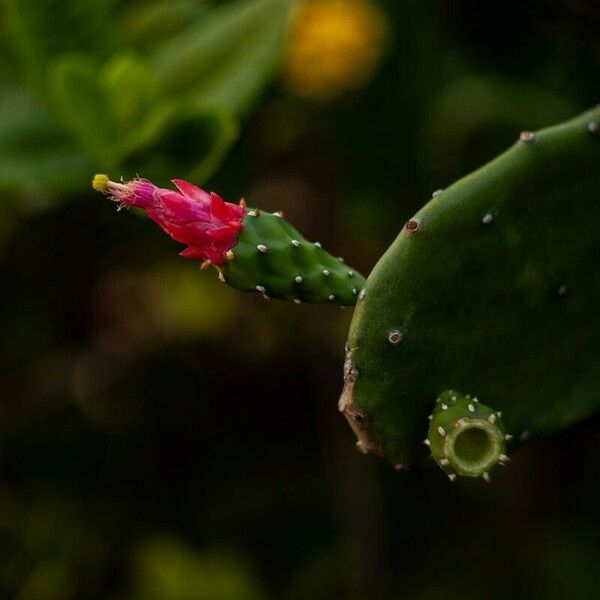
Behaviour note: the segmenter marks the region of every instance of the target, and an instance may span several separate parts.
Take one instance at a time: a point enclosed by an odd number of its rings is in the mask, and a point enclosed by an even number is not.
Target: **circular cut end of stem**
[[[505,450],[504,433],[494,424],[478,418],[470,419],[463,418],[449,431],[444,440],[444,454],[450,464],[458,474],[465,476],[478,477],[486,473],[499,461]]]

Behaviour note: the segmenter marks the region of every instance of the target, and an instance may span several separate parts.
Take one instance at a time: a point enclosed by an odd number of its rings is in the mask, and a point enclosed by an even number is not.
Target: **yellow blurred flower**
[[[291,25],[290,37],[284,64],[283,78],[287,88],[296,95],[317,100],[329,100],[349,90],[358,89],[367,83],[373,74],[380,60],[383,51],[386,28],[386,18],[381,9],[368,0],[310,0],[298,8]]]

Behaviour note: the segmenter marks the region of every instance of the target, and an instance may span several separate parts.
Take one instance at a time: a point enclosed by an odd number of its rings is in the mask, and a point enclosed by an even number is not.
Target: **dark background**
[[[178,258],[179,247],[143,218],[120,212],[88,187],[93,172],[110,169],[113,177],[141,175],[160,182],[186,174],[198,151],[214,143],[211,119],[199,120],[197,129],[177,126],[148,146],[175,158],[155,160],[147,149],[118,162],[111,153],[111,138],[95,153],[64,117],[49,89],[47,69],[58,52],[86,52],[97,64],[124,50],[144,58],[156,45],[170,41],[223,2],[92,2],[108,24],[105,35],[82,35],[73,2],[0,0],[0,327],[0,597],[27,600],[108,599],[163,600],[291,598],[592,598],[600,585],[599,487],[600,439],[596,418],[517,451],[506,469],[495,469],[492,482],[460,481],[452,486],[436,467],[397,475],[385,461],[357,454],[353,435],[337,410],[345,336],[353,312],[329,306],[300,306],[243,295],[219,284],[214,272],[200,272],[197,263]],[[387,0],[378,4],[385,14],[387,33],[378,70],[363,87],[323,99],[306,98],[286,86],[277,69],[265,77],[266,87],[243,110],[231,109],[240,132],[212,166],[194,179],[235,203],[241,196],[268,210],[281,209],[302,232],[367,274],[405,222],[433,193],[504,150],[523,130],[549,125],[583,110],[600,100],[600,6],[583,0],[515,1]],[[21,9],[55,32],[51,52],[26,50]],[[146,17],[151,7],[159,12],[158,21]],[[28,101],[38,108],[26,114]]]

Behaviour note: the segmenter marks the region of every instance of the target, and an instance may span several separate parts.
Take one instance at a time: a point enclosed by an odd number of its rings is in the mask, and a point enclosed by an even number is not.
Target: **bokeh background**
[[[220,286],[214,272],[199,272],[198,263],[179,259],[177,245],[135,212],[120,212],[88,186],[96,170],[128,178],[138,173],[164,186],[173,177],[189,178],[234,202],[244,195],[252,205],[282,211],[304,233],[367,274],[405,222],[432,194],[508,147],[523,129],[535,129],[575,114],[600,100],[600,6],[592,0],[380,0],[234,0],[0,0],[0,598],[27,600],[142,600],[592,598],[600,587],[600,525],[598,521],[600,445],[597,418],[519,450],[489,485],[464,480],[452,486],[435,467],[397,475],[386,462],[356,453],[353,435],[337,411],[345,337],[352,310],[264,301]]]

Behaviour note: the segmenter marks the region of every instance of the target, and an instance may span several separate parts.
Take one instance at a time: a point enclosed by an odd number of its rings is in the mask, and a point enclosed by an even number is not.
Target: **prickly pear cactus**
[[[240,291],[259,292],[267,297],[292,298],[296,303],[307,302],[327,302],[354,306],[365,279],[357,272],[345,264],[341,258],[335,258],[323,250],[319,242],[308,242],[278,213],[273,214],[251,209],[244,218],[242,232],[238,235],[237,243],[228,255],[228,261],[221,270],[222,279]]]
[[[528,438],[546,434],[585,418],[600,409],[600,165],[600,106],[573,120],[538,132],[523,132],[514,147],[479,170],[437,194],[406,225],[370,275],[359,297],[346,348],[345,384],[339,405],[357,435],[359,450],[386,456],[399,470],[424,460],[429,448],[436,462],[454,479],[457,475],[486,477],[494,464],[506,461],[505,444],[510,450]]]

